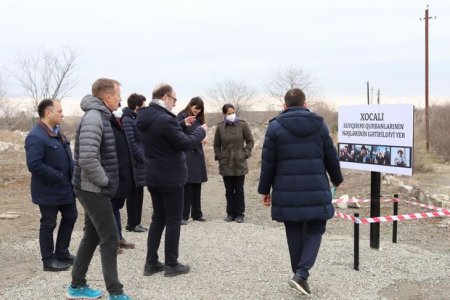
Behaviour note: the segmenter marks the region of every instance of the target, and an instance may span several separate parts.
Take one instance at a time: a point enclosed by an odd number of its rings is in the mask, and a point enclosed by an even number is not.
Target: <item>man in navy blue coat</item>
[[[296,88],[288,91],[285,96],[285,110],[270,122],[266,132],[262,155],[261,171],[258,192],[263,195],[263,204],[267,206],[272,205],[272,219],[280,222],[284,222],[291,262],[291,266],[294,276],[288,283],[294,290],[307,295],[311,294],[308,282],[309,272],[315,262],[320,246],[322,236],[326,228],[326,220],[332,218],[334,214],[328,174],[332,183],[336,187],[343,182],[338,157],[328,130],[321,117],[309,111],[305,104],[305,96],[302,90]]]
[[[38,205],[41,213],[39,239],[44,271],[60,271],[67,270],[74,261],[74,256],[70,254],[68,250],[74,225],[77,218],[77,212],[73,190],[71,182],[73,170],[73,161],[69,141],[62,133],[59,126],[63,116],[61,105],[59,101],[48,99],[39,102],[38,111],[40,119],[27,136],[25,143],[27,166],[32,175],[31,180],[31,192],[32,202]],[[62,215],[55,246],[53,238],[53,232],[56,226],[58,211]]]

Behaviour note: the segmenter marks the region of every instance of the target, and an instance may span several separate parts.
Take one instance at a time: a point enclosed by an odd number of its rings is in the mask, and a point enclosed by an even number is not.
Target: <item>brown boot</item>
[[[121,248],[128,249],[133,249],[135,248],[135,244],[134,243],[130,243],[126,241],[126,240],[122,238],[119,243],[119,247]]]

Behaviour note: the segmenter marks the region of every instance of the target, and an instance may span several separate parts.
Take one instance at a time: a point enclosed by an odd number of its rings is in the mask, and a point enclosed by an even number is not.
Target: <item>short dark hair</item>
[[[129,109],[134,110],[138,107],[142,107],[144,102],[146,101],[146,97],[140,94],[134,93],[130,95],[127,100],[127,105]]]
[[[200,109],[200,111],[196,118],[200,121],[201,125],[205,123],[204,104],[203,100],[199,97],[193,97],[184,109],[183,111],[187,116],[191,116],[193,115],[191,109],[191,107],[195,107],[199,109]]]
[[[364,149],[365,150],[367,151],[366,147],[364,146],[366,145],[362,145],[360,149],[360,151]]]
[[[399,155],[400,153],[403,154],[403,150],[399,149],[397,152]]]
[[[293,88],[293,89],[288,90],[286,94],[285,95],[284,100],[287,107],[298,106],[303,106],[305,102],[305,98],[306,98],[304,93],[301,89],[297,88]]]
[[[162,99],[164,96],[173,92],[173,88],[168,84],[161,84],[154,88],[152,95],[152,99]]]
[[[45,112],[47,108],[55,106],[52,99],[43,99],[38,105],[38,114],[41,119],[45,117]]]
[[[96,80],[92,86],[92,94],[94,97],[101,98],[105,93],[109,92],[113,92],[115,85],[120,86],[120,83],[116,80],[105,78],[101,78]]]
[[[226,104],[222,107],[222,111],[224,115],[225,114],[228,112],[229,108],[231,108],[235,109],[235,107],[231,104],[228,103]]]

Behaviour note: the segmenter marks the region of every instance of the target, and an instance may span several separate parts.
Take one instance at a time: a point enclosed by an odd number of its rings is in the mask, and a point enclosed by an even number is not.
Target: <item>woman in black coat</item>
[[[128,97],[127,104],[129,106],[123,109],[123,114],[121,118],[125,135],[131,156],[132,173],[134,181],[134,186],[127,197],[126,205],[127,209],[128,219],[126,227],[126,231],[141,232],[147,231],[141,224],[143,204],[143,187],[146,185],[145,178],[144,153],[141,139],[136,127],[137,112],[144,104],[146,100],[145,96],[134,93]]]
[[[193,220],[204,222],[205,221],[201,208],[201,184],[207,181],[207,175],[205,159],[202,145],[203,141],[192,150],[185,152],[186,156],[186,161],[188,173],[188,179],[184,189],[184,199],[182,219],[182,224],[186,226],[190,213]],[[204,104],[202,99],[198,97],[193,97],[184,110],[177,115],[177,120],[181,122],[189,116],[195,116],[196,118],[195,122],[190,126],[184,128],[184,133],[189,134],[197,128],[205,123],[204,108]]]

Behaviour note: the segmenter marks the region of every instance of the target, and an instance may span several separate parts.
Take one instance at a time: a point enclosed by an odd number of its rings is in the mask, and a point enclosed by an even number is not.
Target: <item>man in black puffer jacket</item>
[[[319,250],[322,236],[326,228],[326,221],[334,216],[334,211],[327,171],[335,188],[343,182],[338,157],[328,130],[321,117],[309,111],[305,106],[305,96],[302,90],[296,88],[288,91],[285,96],[285,110],[277,117],[271,120],[266,133],[263,147],[260,179],[258,192],[263,195],[263,204],[267,206],[272,205],[272,219],[280,222],[284,222],[291,261],[291,265],[294,276],[289,282],[290,286],[297,291],[306,294],[310,294],[308,282],[309,271],[314,264]]]

